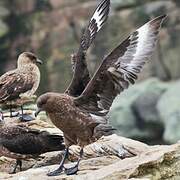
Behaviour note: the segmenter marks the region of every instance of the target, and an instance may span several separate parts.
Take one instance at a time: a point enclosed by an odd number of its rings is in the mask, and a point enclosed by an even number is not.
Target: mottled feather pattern
[[[15,69],[17,70],[10,71],[6,73],[0,77],[0,103],[2,103],[5,101],[10,101],[20,97],[18,96],[25,93],[29,93],[29,95],[33,95],[34,93],[37,89],[39,84],[40,74],[37,66],[32,64],[21,68]]]

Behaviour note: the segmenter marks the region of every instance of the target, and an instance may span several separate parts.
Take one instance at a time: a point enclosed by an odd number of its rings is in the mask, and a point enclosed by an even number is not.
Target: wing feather
[[[69,86],[65,92],[66,93],[72,96],[79,96],[83,91],[90,80],[90,76],[89,71],[87,67],[86,58],[86,52],[92,43],[96,36],[99,31],[102,27],[106,21],[108,17],[110,5],[110,0],[104,0],[99,4],[90,20],[88,25],[83,35],[82,36],[79,49],[77,53],[73,54],[71,58],[72,66],[72,68],[74,72],[72,80]]]
[[[95,39],[96,35],[102,27],[106,21],[108,17],[110,6],[110,0],[103,0],[98,6],[95,11],[91,19],[90,20],[88,25],[81,40],[81,48],[85,51],[89,48],[93,40]]]
[[[6,101],[13,100],[19,97],[19,95],[24,93],[32,89],[33,85],[34,84],[32,79],[27,76],[26,75],[26,74],[21,73],[17,70],[13,71],[10,71],[6,73],[2,76],[0,78],[0,101],[1,103]]]
[[[88,112],[98,115],[103,116],[108,113],[114,99],[119,93],[128,88],[130,84],[134,84],[143,66],[151,55],[154,49],[157,39],[159,30],[162,22],[166,16],[164,15],[156,18],[150,21],[138,29],[134,32],[127,38],[116,48],[104,59],[101,65],[81,95],[74,100],[75,104],[81,109]]]

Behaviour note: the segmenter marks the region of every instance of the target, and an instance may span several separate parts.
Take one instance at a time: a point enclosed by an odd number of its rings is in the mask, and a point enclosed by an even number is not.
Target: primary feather
[[[90,112],[97,115],[103,116],[108,113],[114,99],[119,93],[128,88],[130,84],[134,84],[138,74],[147,60],[151,55],[154,49],[157,40],[159,29],[163,20],[167,16],[163,15],[156,18],[150,21],[135,31],[127,38],[106,57],[103,61],[101,65],[81,95],[75,99],[75,102],[78,107],[84,111]]]
[[[74,96],[79,96],[83,91],[90,80],[90,76],[89,71],[87,67],[86,58],[86,52],[92,43],[98,33],[105,23],[107,19],[109,14],[110,4],[110,0],[103,0],[98,6],[95,11],[90,20],[84,33],[81,38],[80,46],[78,52],[72,55],[71,59],[73,72],[73,77],[71,82],[69,86],[65,92],[69,95]]]

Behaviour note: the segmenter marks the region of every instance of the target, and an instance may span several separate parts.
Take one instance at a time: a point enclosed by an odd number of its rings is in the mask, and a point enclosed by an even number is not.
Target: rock
[[[126,91],[125,91],[120,95],[117,97],[113,103],[110,113],[110,121],[113,126],[116,127],[118,134],[130,137],[134,135],[134,132],[128,130],[132,129],[131,130],[136,126],[136,118],[133,113],[130,107],[135,100],[143,90],[139,88],[139,84],[138,84],[133,87],[131,87]]]
[[[149,147],[147,145],[140,142],[137,142],[133,140],[121,137],[116,136],[115,134],[110,136],[100,138],[98,141],[85,147],[84,149],[84,153],[83,158],[85,159],[98,157],[109,156],[115,156],[121,159],[123,159],[127,157],[132,157],[136,155],[138,155],[143,151]],[[62,152],[56,151],[58,152],[49,152],[41,155],[41,158],[34,160],[30,160],[26,163],[23,163],[23,170],[27,170],[31,167],[38,167],[56,164],[60,164],[59,163],[62,157]],[[0,160],[1,163],[0,172],[9,172],[10,170],[10,165],[15,163],[13,159],[1,157]],[[70,154],[69,158],[71,161],[75,161],[78,159],[79,155],[80,147],[78,146],[71,146],[70,149]],[[44,129],[49,131],[49,128],[44,128],[42,129],[40,125],[36,126],[28,125],[32,128],[36,128],[43,130],[45,130]],[[54,133],[58,134],[57,133],[56,128]],[[51,134],[52,132],[53,131],[51,127]]]
[[[180,108],[179,110],[180,104],[180,95],[179,91],[180,87],[180,81],[178,81],[174,83],[171,83],[170,87],[161,97],[157,105],[157,108],[161,118],[161,120],[163,123],[165,128],[163,138],[164,136],[164,140],[169,143],[173,143],[177,142],[180,138],[180,130],[179,132],[180,125],[179,120],[180,122]]]
[[[163,126],[159,120],[158,114],[156,108],[155,110],[155,105],[158,99],[165,90],[167,89],[168,85],[154,78],[152,78],[142,82],[134,85],[124,92],[117,97],[114,102],[110,114],[111,120],[110,120],[112,125],[117,128],[117,133],[120,135],[132,138],[140,139],[143,141],[147,141],[149,142],[158,139],[162,130]],[[155,127],[157,131],[153,131]]]
[[[147,138],[151,139],[149,138],[153,139],[150,141],[154,141],[158,140],[163,141],[162,134],[163,136],[164,126],[164,125],[160,119],[159,114],[156,107],[157,104],[159,99],[164,92],[166,91],[169,86],[168,84],[160,81],[158,81],[155,83],[149,84],[145,91],[140,94],[136,99],[132,105],[131,107],[133,112],[136,117],[137,121],[137,128],[138,126],[140,130],[146,130],[150,132],[151,133],[149,137]]]
[[[180,138],[180,132],[179,130],[180,126],[179,122],[180,118],[180,109],[179,111],[180,103],[180,96],[179,92],[180,86],[180,81],[176,81],[167,83],[154,78],[152,78],[145,81],[135,85],[124,92],[117,97],[114,102],[110,114],[110,120],[112,125],[117,128],[117,134],[146,142],[150,144],[165,143],[173,143],[177,142]]]
[[[104,144],[113,143],[110,147],[116,148],[118,145],[114,146],[115,143],[123,145],[128,146],[131,151],[136,153],[131,157],[120,160],[117,156],[113,155],[105,155],[93,157],[81,161],[79,170],[77,175],[67,176],[64,174],[54,177],[49,177],[45,174],[55,169],[59,166],[57,165],[52,165],[43,167],[35,168],[30,169],[13,175],[5,173],[0,173],[0,179],[17,180],[31,180],[29,179],[37,180],[42,179],[47,180],[51,179],[54,180],[58,179],[77,180],[90,180],[94,179],[98,180],[103,179],[105,180],[114,179],[124,180],[129,179],[148,179],[146,180],[155,179],[180,179],[180,168],[179,170],[180,162],[180,143],[172,145],[163,145],[149,146],[140,142],[118,136],[114,135],[102,138],[99,143],[103,142]],[[74,162],[66,165],[67,166],[74,166]]]
[[[157,80],[155,81],[147,82],[147,86],[144,92],[141,93],[136,99],[132,106],[133,111],[138,119],[139,121],[140,119],[146,123],[152,122],[156,123],[161,123],[157,121],[159,120],[159,115],[156,108],[156,105],[158,101],[162,94],[166,91],[169,86],[168,84]],[[142,83],[142,87],[144,84],[145,83]]]

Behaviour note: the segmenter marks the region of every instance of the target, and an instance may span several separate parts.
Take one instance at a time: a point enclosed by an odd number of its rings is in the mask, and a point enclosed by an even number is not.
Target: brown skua
[[[40,81],[40,72],[38,67],[37,64],[42,64],[42,61],[38,59],[36,55],[30,52],[24,52],[19,55],[17,62],[17,69],[12,70],[7,72],[0,77],[0,104],[8,105],[10,108],[10,116],[12,116],[12,106],[17,103],[15,102],[21,100],[18,99],[22,99],[21,102],[22,102],[23,102],[23,98],[24,97],[29,97],[33,96],[37,89],[39,85]],[[26,119],[23,113],[23,104],[25,103],[21,103],[22,116],[21,114],[22,121]]]

